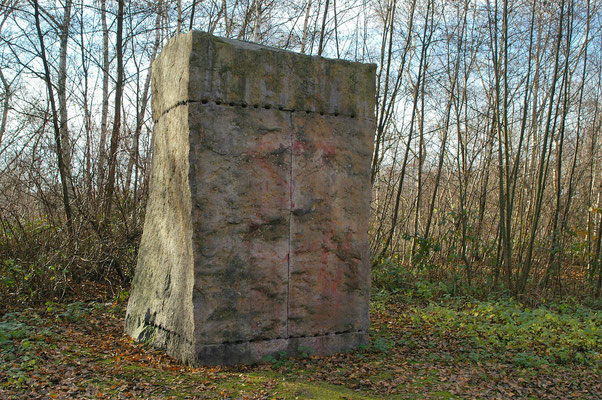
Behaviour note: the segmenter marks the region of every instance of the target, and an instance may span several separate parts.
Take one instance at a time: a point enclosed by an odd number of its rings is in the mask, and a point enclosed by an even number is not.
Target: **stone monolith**
[[[193,32],[171,39],[152,66],[153,118],[155,122],[150,190],[137,267],[127,311],[125,329],[130,336],[165,349],[171,355],[191,365],[252,363],[283,352],[293,356],[300,353],[328,354],[352,349],[368,341],[370,266],[367,232],[371,191],[369,175],[374,127],[375,66],[303,55],[240,41],[219,38],[200,32]]]

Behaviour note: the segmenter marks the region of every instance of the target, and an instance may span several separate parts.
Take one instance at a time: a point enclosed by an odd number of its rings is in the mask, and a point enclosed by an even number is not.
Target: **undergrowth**
[[[92,228],[93,224],[82,222],[73,228],[75,232],[71,233],[64,227],[58,227],[44,217],[38,217],[25,224],[15,220],[2,219],[0,225],[0,315],[10,309],[18,309],[43,304],[49,300],[60,302],[71,302],[79,300],[106,300],[129,286],[134,271],[141,228],[117,222],[111,225],[111,229],[100,230]]]
[[[467,301],[463,299],[454,299],[441,304],[431,303],[425,306],[411,306],[402,318],[412,324],[413,329],[422,330],[442,339],[452,339],[459,342],[468,352],[461,355],[475,361],[496,359],[524,367],[530,367],[551,364],[577,363],[584,365],[600,364],[602,360],[602,312],[578,305],[566,303],[543,305],[533,309],[511,300],[489,301]]]

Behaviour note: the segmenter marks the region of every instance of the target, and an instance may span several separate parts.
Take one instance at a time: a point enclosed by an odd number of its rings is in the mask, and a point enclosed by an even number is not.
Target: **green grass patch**
[[[42,325],[42,319],[37,313],[27,312],[22,312],[6,313],[0,320],[0,379],[0,386],[5,387],[20,387],[27,383],[31,371],[39,364],[43,361],[40,356],[40,352],[49,345],[45,340],[54,333],[51,329]]]
[[[410,306],[409,312],[401,317],[402,323],[409,320],[415,329],[422,330],[441,338],[459,340],[467,351],[460,355],[467,360],[477,362],[496,357],[522,367],[535,367],[547,364],[558,364],[575,363],[585,365],[599,365],[602,360],[602,312],[578,305],[569,305],[565,303],[538,307],[530,309],[514,300],[479,302],[453,301],[443,305],[432,303],[426,306]]]

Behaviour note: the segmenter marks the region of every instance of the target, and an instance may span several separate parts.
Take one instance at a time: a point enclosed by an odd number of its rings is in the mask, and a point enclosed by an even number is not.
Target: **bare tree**
[[[73,226],[73,221],[68,188],[69,182],[68,170],[63,159],[64,153],[62,141],[60,124],[59,119],[60,117],[57,110],[50,70],[46,55],[44,40],[44,36],[41,29],[40,20],[40,12],[37,0],[33,0],[35,22],[40,48],[40,57],[42,61],[44,69],[44,77],[48,94],[48,99],[50,103],[52,116],[51,115],[53,125],[58,167],[61,181],[63,200],[63,204],[69,230],[72,234]]]
[[[109,154],[108,161],[108,175],[105,193],[104,216],[105,225],[110,218],[111,211],[115,187],[116,172],[117,166],[117,153],[119,142],[119,136],[121,125],[121,104],[122,100],[124,71],[123,62],[123,30],[124,8],[124,0],[118,0],[117,26],[116,41],[117,75],[117,79],[115,88],[114,117]]]
[[[101,125],[99,147],[99,153],[97,169],[98,181],[98,187],[102,188],[104,184],[106,160],[106,142],[108,135],[108,123],[109,101],[109,70],[110,66],[109,57],[109,34],[107,22],[107,15],[106,0],[101,0],[101,18],[102,40],[102,100],[101,121]]]

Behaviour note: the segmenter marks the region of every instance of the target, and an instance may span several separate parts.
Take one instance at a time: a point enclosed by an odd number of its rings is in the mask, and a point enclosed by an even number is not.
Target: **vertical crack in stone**
[[[294,139],[294,134],[293,113],[289,113],[290,127],[290,164],[289,187],[289,200],[288,204],[289,208],[289,221],[288,244],[287,271],[287,289],[286,296],[287,300],[286,319],[286,337],[289,338],[289,317],[290,311],[289,307],[290,303],[290,286],[291,276],[290,272],[291,258],[292,254],[291,249],[292,222],[293,214],[293,190],[294,186],[293,175]]]

